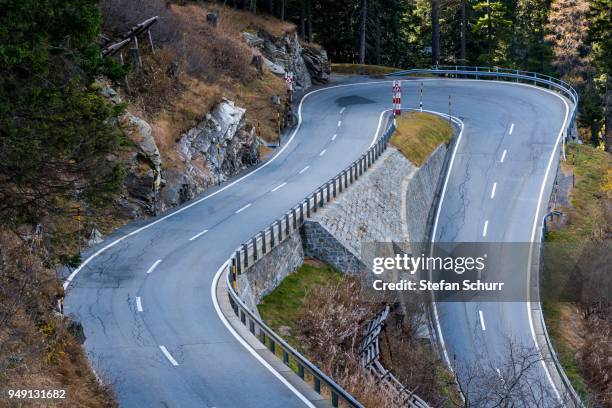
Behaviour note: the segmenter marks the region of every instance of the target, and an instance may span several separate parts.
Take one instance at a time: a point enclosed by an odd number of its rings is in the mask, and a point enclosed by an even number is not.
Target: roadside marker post
[[[396,117],[401,115],[401,81],[393,81],[392,90],[392,99],[393,109],[394,123]]]
[[[421,113],[423,110],[423,83],[422,81],[420,85],[419,102],[419,107]]]

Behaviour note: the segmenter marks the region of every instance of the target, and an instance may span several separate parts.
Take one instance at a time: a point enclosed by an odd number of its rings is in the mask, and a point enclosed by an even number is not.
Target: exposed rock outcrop
[[[296,81],[296,87],[304,89],[310,87],[314,83],[323,83],[328,81],[331,70],[330,64],[327,55],[325,51],[314,46],[308,45],[303,47],[300,42],[296,33],[287,33],[282,36],[274,36],[260,29],[256,34],[252,32],[243,32],[243,36],[247,44],[260,50],[267,66],[273,74],[283,75],[287,72],[292,72]]]
[[[162,201],[168,206],[178,205],[192,198],[209,187],[234,176],[244,169],[259,162],[259,142],[254,128],[246,123],[245,116],[246,109],[235,106],[234,102],[224,99],[211,113],[207,114],[205,119],[195,127],[181,135],[178,146],[180,156],[184,163],[184,169],[171,169],[164,173],[166,185],[161,192]]]

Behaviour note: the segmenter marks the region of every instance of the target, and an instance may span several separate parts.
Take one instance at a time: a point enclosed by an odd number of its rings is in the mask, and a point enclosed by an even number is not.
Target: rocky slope
[[[256,165],[260,160],[260,147],[262,143],[255,126],[247,121],[247,110],[224,97],[210,112],[199,112],[204,117],[197,125],[176,136],[175,155],[179,162],[166,165],[158,148],[154,128],[142,118],[128,111],[120,120],[120,125],[133,145],[126,163],[127,170],[125,195],[120,198],[120,204],[130,217],[137,218],[166,210],[190,200],[210,187],[231,178],[250,166]],[[244,40],[253,50],[253,55],[262,55],[267,70],[278,76],[284,76],[286,72],[292,72],[296,81],[296,88],[303,91],[316,83],[324,83],[329,80],[330,64],[324,50],[312,45],[302,45],[294,31],[276,37],[260,29],[255,32],[247,31],[242,33]],[[115,104],[125,102],[107,80],[100,78],[97,82],[101,94]]]

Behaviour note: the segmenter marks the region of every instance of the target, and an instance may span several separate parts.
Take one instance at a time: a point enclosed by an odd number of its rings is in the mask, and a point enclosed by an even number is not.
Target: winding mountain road
[[[87,261],[69,277],[65,308],[84,324],[88,357],[99,374],[113,384],[122,407],[284,407],[304,406],[303,400],[261,364],[230,334],[218,318],[210,293],[214,274],[238,245],[251,237],[324,182],[346,167],[368,148],[380,130],[381,112],[391,107],[391,81],[368,81],[319,89],[304,97],[300,106],[300,124],[273,158],[249,173],[151,222],[130,224],[84,255]],[[567,105],[560,97],[533,87],[489,81],[429,79],[425,81],[424,108],[447,113],[449,94],[453,99],[453,115],[461,117],[466,126],[452,167],[439,216],[436,241],[530,241],[541,195],[547,198],[553,182],[543,184],[549,159],[566,116]],[[465,360],[499,358],[501,337],[508,332],[532,342],[527,310],[524,303],[448,304],[438,305],[440,325],[449,354]],[[403,106],[416,107],[419,81],[403,80]],[[488,346],[474,351],[476,336]]]

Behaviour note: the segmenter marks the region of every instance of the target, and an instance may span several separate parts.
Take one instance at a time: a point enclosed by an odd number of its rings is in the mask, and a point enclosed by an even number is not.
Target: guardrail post
[[[254,336],[255,332],[255,325],[253,320],[251,319],[249,319],[249,329],[250,331]]]
[[[290,232],[289,215],[290,214],[285,214],[285,235],[288,236]]]
[[[297,219],[295,207],[290,210],[292,211],[293,225],[293,226],[294,231],[297,227]]]
[[[320,394],[321,392],[321,385],[320,381],[316,376],[314,379],[314,390],[318,393]]]
[[[306,214],[309,219],[311,216],[310,198],[309,196],[306,200],[306,206],[307,214]]]
[[[266,238],[266,234],[265,229],[261,232],[262,240],[262,256],[266,254],[267,253]]]
[[[244,257],[244,268],[246,269],[248,266],[249,265],[248,260],[248,246],[245,242],[243,245]]]
[[[351,165],[350,169],[349,167],[350,179],[350,184],[354,183],[353,182],[353,165]],[[348,185],[347,186],[348,188]]]
[[[298,363],[298,375],[303,381],[304,377],[304,367],[303,365]]]
[[[283,237],[282,224],[282,220],[278,219],[280,220],[277,220],[278,226],[278,242],[280,243],[282,241]]]
[[[258,258],[257,241],[257,236],[256,236],[252,238],[253,256],[255,262]]]
[[[265,345],[265,333],[261,327],[259,329],[259,339],[261,343]]]
[[[237,250],[236,253],[235,260],[236,258],[237,273],[240,274],[242,270],[240,250]]]
[[[274,229],[274,223],[272,223],[272,225],[270,227],[270,245],[271,249],[274,248],[275,244]]]
[[[326,185],[326,202],[329,202],[331,198],[330,195],[330,182],[327,182]]]
[[[338,395],[334,392],[332,391],[331,395],[332,397],[332,405],[334,408],[338,408]]]
[[[269,338],[269,351],[275,354],[275,344],[274,340],[270,337]]]
[[[283,350],[283,362],[285,365],[289,365],[289,356],[287,352],[288,351]]]
[[[242,309],[240,309],[240,319],[242,323],[246,325],[246,315]]]
[[[316,190],[313,194],[313,210],[316,214],[317,210],[317,194]]]
[[[324,205],[324,189],[322,188],[320,188],[320,200],[319,207],[323,207]]]
[[[335,199],[337,196],[337,188],[336,186],[337,182],[337,178],[334,178],[332,184],[332,189],[333,187],[332,193],[332,195]]]
[[[303,203],[300,203],[299,211],[300,215],[300,223],[303,223],[304,221],[304,210]]]

